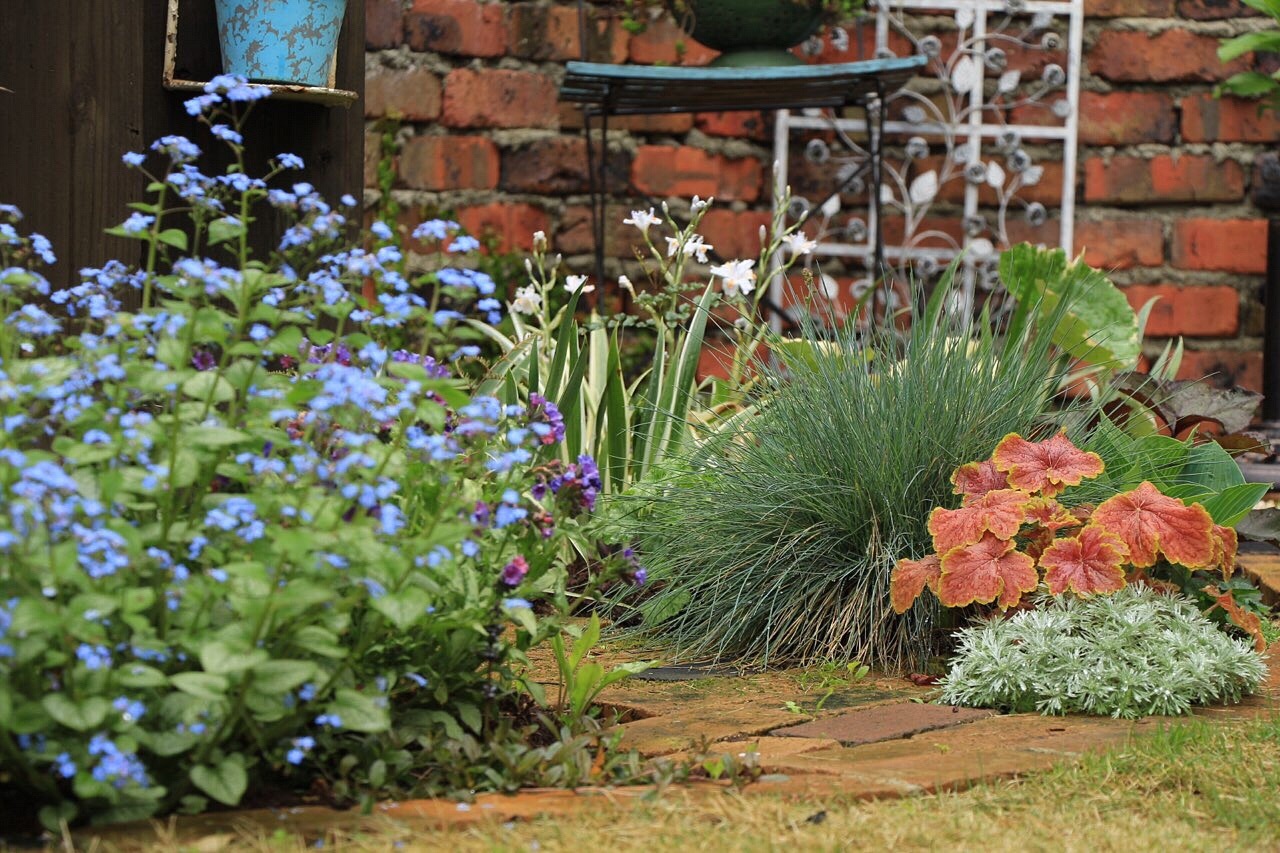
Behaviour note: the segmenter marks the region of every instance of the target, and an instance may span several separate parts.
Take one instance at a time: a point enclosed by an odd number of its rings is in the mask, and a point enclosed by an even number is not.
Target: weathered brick
[[[457,216],[458,222],[472,235],[482,240],[487,250],[491,242],[496,253],[506,253],[517,251],[526,252],[533,249],[532,238],[535,231],[547,232],[550,228],[550,218],[544,209],[527,203],[502,202],[469,207],[459,210]]]
[[[1183,97],[1181,126],[1184,142],[1249,142],[1272,143],[1280,138],[1280,120],[1272,110],[1262,110],[1263,102],[1236,98],[1214,98],[1210,93]]]
[[[700,131],[710,136],[716,136],[751,139],[761,141],[769,139],[772,126],[763,113],[756,111],[733,111],[731,112],[703,113],[696,115],[696,125]]]
[[[389,49],[397,47],[402,43],[404,34],[403,21],[403,8],[400,0],[365,0],[365,30],[366,48],[372,50]]]
[[[1124,287],[1124,292],[1132,307],[1137,310],[1153,297],[1158,297],[1147,320],[1146,334],[1157,337],[1231,337],[1237,334],[1239,326],[1239,292],[1228,286],[1180,286],[1178,285],[1131,285]]]
[[[377,173],[381,155],[380,148],[380,135],[374,131],[366,131],[364,135],[363,156],[363,186],[368,187],[376,187],[378,183]]]
[[[1248,274],[1263,274],[1266,269],[1267,220],[1219,219],[1196,218],[1180,220],[1174,223],[1172,250],[1172,262],[1174,266],[1185,269],[1207,270]]]
[[[1186,349],[1177,376],[1182,379],[1206,379],[1212,384],[1219,387],[1237,386],[1260,392],[1262,388],[1262,353],[1257,351],[1214,350],[1196,350]]]
[[[678,135],[686,133],[694,127],[694,115],[687,113],[621,116],[609,116],[608,126],[610,130],[622,130],[643,134],[671,134]],[[562,130],[582,130],[584,122],[581,105],[562,101],[559,105],[559,125]],[[598,132],[600,125],[599,118],[593,118],[592,123],[593,131]]]
[[[1244,176],[1242,166],[1234,160],[1217,161],[1211,156],[1185,154],[1176,158],[1169,155],[1159,155],[1149,159],[1134,156],[1090,157],[1085,160],[1085,201],[1131,205],[1143,205],[1162,202],[1240,201],[1244,195]]]
[[[496,69],[454,69],[444,80],[443,120],[446,125],[463,128],[554,128],[558,123],[557,93],[554,81],[550,78],[534,72]]]
[[[720,54],[705,47],[685,34],[675,22],[664,16],[648,23],[644,31],[630,38],[628,55],[631,63],[697,66],[706,65]]]
[[[1164,242],[1163,225],[1156,219],[1110,219],[1097,221],[1077,220],[1075,224],[1075,245],[1084,249],[1086,263],[1097,268],[1107,270],[1160,265],[1164,262]]]
[[[1087,18],[1142,17],[1166,17],[1172,14],[1175,0],[1085,0],[1084,11]]]
[[[714,248],[715,252],[723,259],[746,259],[759,257],[761,249],[760,226],[768,227],[772,217],[768,211],[733,211],[716,205],[706,212],[698,230]]]
[[[566,207],[561,215],[554,238],[555,249],[567,255],[595,253],[595,241],[591,226],[590,208],[579,205]],[[643,247],[643,241],[638,231],[622,221],[629,217],[629,210],[620,205],[610,204],[605,214],[605,253],[606,257],[633,258],[635,247]]]
[[[559,195],[586,192],[590,186],[585,141],[579,136],[553,136],[501,151],[502,167],[501,188],[507,191]],[[606,181],[609,189],[616,192],[626,186],[630,163],[628,153],[621,151],[612,151],[608,153]]]
[[[1163,92],[1118,92],[1106,93],[1082,92],[1080,98],[1079,118],[1079,141],[1086,145],[1122,145],[1152,142],[1157,143],[1172,143],[1178,128],[1173,96]]]
[[[1087,57],[1088,68],[1093,74],[1108,80],[1124,82],[1163,82],[1218,81],[1246,68],[1248,60],[1240,59],[1224,65],[1217,57],[1219,41],[1215,36],[1197,34],[1178,28],[1157,32],[1107,30],[1100,33]]]
[[[706,197],[714,196],[724,201],[738,200],[751,202],[760,197],[763,169],[760,161],[754,158],[733,159],[687,146],[676,147],[646,145],[638,148],[632,165],[631,182],[636,191],[643,194],[689,198],[695,195]]]
[[[493,189],[499,184],[500,160],[497,146],[489,139],[477,136],[420,136],[412,139],[405,145],[399,156],[399,174],[406,187],[426,190]]]
[[[440,79],[429,69],[418,67],[403,69],[382,69],[366,75],[364,108],[365,116],[370,118],[385,117],[401,118],[413,121],[429,121],[440,117],[442,93]]]
[[[502,56],[506,50],[507,40],[503,3],[481,3],[474,0],[414,0],[413,6],[405,17],[406,40],[413,50],[483,57]]]
[[[1211,20],[1255,16],[1263,14],[1246,5],[1238,0],[1177,0],[1176,8],[1179,16],[1196,20]]]
[[[533,60],[578,60],[583,58],[578,13],[574,6],[545,6],[527,2],[511,4],[509,23],[509,51],[511,55]],[[612,15],[595,14],[589,16],[587,35],[589,61],[612,63],[625,63],[628,53],[629,35]]]

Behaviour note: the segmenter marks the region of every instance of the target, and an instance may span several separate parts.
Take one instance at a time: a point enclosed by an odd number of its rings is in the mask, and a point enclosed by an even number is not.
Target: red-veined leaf
[[[1029,491],[1038,492],[1049,498],[1055,496],[1068,486],[1078,485],[1083,479],[1099,476],[1105,466],[1097,454],[1080,450],[1069,440],[1063,431],[1042,442],[1030,442],[1015,433],[1008,434],[997,446],[992,456],[996,468],[1006,473],[1011,486]]]
[[[1145,481],[1132,491],[1113,496],[1098,506],[1092,514],[1092,522],[1101,525],[1121,538],[1128,549],[1130,564],[1139,568],[1153,565],[1160,553],[1170,561],[1191,568],[1204,567],[1213,564],[1215,545],[1212,535],[1213,523],[1206,510],[1200,504],[1186,505],[1178,500],[1163,494],[1149,482]]]
[[[928,529],[933,538],[937,553],[944,554],[956,547],[975,543],[980,540],[985,532],[990,532],[1000,539],[1008,540],[1016,536],[1027,517],[1026,506],[1031,497],[1028,493],[1013,489],[991,491],[959,509],[935,508],[930,514]]]
[[[1238,547],[1238,534],[1234,528],[1215,524],[1212,529],[1212,536],[1215,548],[1214,563],[1221,567],[1224,579],[1229,579],[1235,570],[1236,558]]]
[[[891,577],[890,589],[891,601],[894,611],[900,614],[907,612],[926,587],[935,590],[940,571],[940,562],[937,554],[931,554],[920,560],[900,559],[896,565]]]
[[[1026,504],[1027,520],[1054,533],[1065,528],[1081,526],[1082,521],[1055,500],[1051,498],[1034,498]]]
[[[1245,610],[1235,601],[1231,591],[1220,591],[1217,587],[1210,585],[1203,588],[1204,592],[1214,598],[1215,603],[1209,610],[1219,607],[1223,609],[1231,622],[1254,639],[1255,651],[1262,652],[1266,650],[1267,644],[1261,628],[1261,620],[1257,614]]]
[[[1127,556],[1125,544],[1118,536],[1097,525],[1088,525],[1074,537],[1058,539],[1044,551],[1039,560],[1040,567],[1046,569],[1044,579],[1051,593],[1058,595],[1069,589],[1081,596],[1120,591],[1126,584],[1123,567]]]
[[[1037,528],[1024,535],[1024,550],[1034,560],[1038,561],[1041,555],[1056,539],[1054,532],[1043,528]]]
[[[998,600],[999,607],[1006,609],[1016,605],[1024,592],[1030,592],[1038,586],[1039,580],[1034,561],[1030,556],[1016,550],[1013,541],[1004,541],[987,532],[979,542],[958,547],[945,554],[940,561],[942,571],[938,584],[938,594],[943,606],[959,607],[974,603],[987,603]]]
[[[991,491],[1009,488],[1007,476],[998,470],[990,459],[979,462],[971,462],[957,468],[950,479],[956,494],[965,496],[966,503]]]

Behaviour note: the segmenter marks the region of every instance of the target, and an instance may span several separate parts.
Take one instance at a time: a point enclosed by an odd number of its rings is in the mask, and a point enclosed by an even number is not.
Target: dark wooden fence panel
[[[50,278],[66,282],[80,266],[99,266],[111,257],[134,261],[138,244],[101,233],[128,216],[127,203],[142,199],[143,178],[121,165],[120,156],[170,132],[189,136],[213,155],[205,170],[219,169],[218,144],[181,107],[192,94],[162,88],[166,0],[5,0],[0,39],[0,85],[13,91],[0,93],[0,202],[17,204],[27,215],[26,225],[52,239],[60,261]],[[261,168],[269,157],[288,150],[307,161],[306,179],[335,201],[344,192],[360,197],[362,182],[363,117],[359,103],[348,109],[269,100],[256,106],[248,129],[250,169]],[[212,0],[182,0],[178,53],[179,76],[205,80],[219,70],[220,62]],[[363,93],[364,55],[364,3],[350,0],[340,39],[337,87]],[[269,219],[254,229],[254,243],[261,250],[275,244],[281,225]]]

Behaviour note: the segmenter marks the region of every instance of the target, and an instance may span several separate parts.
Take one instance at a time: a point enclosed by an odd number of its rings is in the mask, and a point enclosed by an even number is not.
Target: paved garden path
[[[1170,718],[1152,717],[1134,721],[1078,716],[1005,715],[926,703],[933,690],[902,679],[875,678],[854,682],[822,683],[812,670],[741,674],[714,667],[712,676],[681,680],[685,674],[674,668],[656,673],[665,680],[634,679],[604,693],[603,702],[620,715],[624,746],[652,759],[701,761],[724,754],[759,765],[760,778],[742,789],[744,794],[811,798],[837,795],[849,799],[891,798],[962,789],[980,782],[1011,778],[1126,742],[1132,735],[1170,724]],[[387,820],[421,828],[553,815],[631,802],[656,795],[651,785],[606,789],[528,790],[514,796],[482,795],[472,805],[432,799],[378,805],[371,816],[316,807],[256,810],[183,818],[176,826],[180,838],[223,837],[233,827],[270,834],[278,829],[319,836],[329,829],[385,828]],[[1270,657],[1270,677],[1262,690],[1239,705],[1199,709],[1194,717],[1211,721],[1243,719],[1280,712],[1280,653]],[[1280,557],[1245,556],[1248,573],[1268,587],[1268,596],[1280,596]],[[681,787],[692,798],[720,796],[728,783],[703,781]],[[139,828],[104,833],[114,840],[140,837]],[[601,662],[636,656],[605,652]]]

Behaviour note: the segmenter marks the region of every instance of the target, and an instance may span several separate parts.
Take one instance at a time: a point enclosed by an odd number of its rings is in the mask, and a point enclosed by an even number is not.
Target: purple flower
[[[501,575],[502,582],[508,586],[513,587],[519,585],[527,574],[529,569],[528,563],[523,556],[517,554],[503,569]]]

